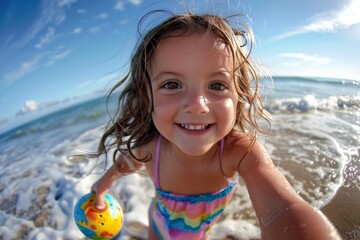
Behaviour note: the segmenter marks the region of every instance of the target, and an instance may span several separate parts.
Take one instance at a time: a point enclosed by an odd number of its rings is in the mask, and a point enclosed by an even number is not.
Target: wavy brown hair
[[[112,120],[108,125],[100,141],[97,153],[92,156],[98,157],[103,154],[107,155],[107,152],[111,149],[115,149],[113,159],[115,162],[117,153],[130,154],[136,159],[140,161],[147,161],[151,159],[150,153],[144,158],[139,159],[133,152],[134,149],[148,143],[159,134],[152,121],[153,99],[151,87],[151,82],[148,74],[148,70],[152,56],[159,42],[165,38],[171,36],[182,36],[189,33],[196,32],[211,33],[228,47],[231,53],[233,62],[233,73],[236,89],[238,96],[238,103],[236,116],[235,129],[244,132],[265,132],[258,122],[258,117],[264,119],[269,123],[269,117],[263,107],[259,94],[259,67],[255,61],[250,58],[250,54],[252,49],[253,38],[251,29],[243,25],[237,28],[231,26],[236,22],[230,22],[234,17],[225,18],[215,15],[196,15],[189,12],[185,14],[176,14],[166,11],[154,11],[145,15],[140,21],[138,25],[138,32],[140,33],[140,40],[132,56],[128,73],[112,88],[107,99],[121,86],[125,86],[119,95],[117,110]],[[141,34],[141,30],[142,26],[149,16],[159,12],[170,15],[168,19],[153,28],[144,35]]]

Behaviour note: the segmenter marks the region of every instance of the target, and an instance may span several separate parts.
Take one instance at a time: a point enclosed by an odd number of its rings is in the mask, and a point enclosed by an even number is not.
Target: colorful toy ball
[[[106,204],[106,208],[103,210],[98,210],[95,206],[95,194],[89,193],[80,198],[75,206],[74,211],[74,216],[77,226],[82,233],[87,237],[91,239],[108,239],[112,238],[117,235],[120,231],[122,227],[123,223],[123,213],[122,209],[117,201],[112,196],[107,194],[105,197]]]

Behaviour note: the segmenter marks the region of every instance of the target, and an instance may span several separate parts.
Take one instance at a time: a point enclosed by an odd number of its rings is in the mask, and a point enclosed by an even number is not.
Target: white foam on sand
[[[30,154],[28,158],[18,159],[0,169],[0,174],[2,181],[1,187],[0,218],[0,235],[3,240],[18,239],[83,239],[84,237],[77,227],[73,219],[73,210],[76,203],[82,196],[90,191],[92,184],[104,173],[97,168],[90,174],[96,160],[73,158],[67,158],[71,153],[80,151],[85,152],[95,149],[99,138],[100,129],[94,129],[84,133],[75,140],[65,140],[57,144],[48,152],[34,150],[34,153]],[[129,239],[133,236],[144,240],[147,236],[148,220],[148,208],[154,194],[154,187],[147,176],[140,174],[133,174],[122,178],[114,185],[110,192],[120,203],[124,211],[124,227],[116,239]],[[247,212],[252,212],[250,202],[247,198],[247,192],[245,186],[238,186],[234,198],[225,212],[224,217],[211,232],[210,239],[221,239],[231,235],[245,236],[243,239],[252,239],[259,235],[255,221],[248,221]],[[245,214],[243,217],[238,214],[242,209]]]
[[[2,239],[83,239],[84,237],[77,227],[73,219],[73,210],[77,200],[90,191],[92,184],[104,173],[97,168],[90,174],[96,160],[67,158],[72,152],[90,152],[97,148],[97,144],[102,131],[100,128],[87,131],[74,140],[65,140],[57,144],[48,151],[32,149],[26,157],[16,158],[16,154],[5,155],[12,158],[12,162],[6,165],[6,160],[0,156],[2,164],[0,171],[1,182],[0,187],[0,235]],[[293,116],[291,122],[281,126],[285,135],[290,137],[286,143],[275,138],[266,144],[269,148],[279,167],[292,183],[299,193],[310,199],[326,202],[331,198],[341,182],[342,176],[332,176],[336,174],[341,174],[343,153],[337,142],[328,134],[305,130],[310,121],[303,116],[297,119]],[[139,174],[133,174],[120,179],[114,186],[110,192],[120,203],[124,211],[124,227],[116,239],[129,239],[133,236],[142,239],[146,239],[148,224],[148,208],[154,193],[153,185],[147,176]],[[246,188],[240,179],[233,198],[218,224],[211,230],[209,239],[224,239],[228,236],[241,236],[241,239],[258,239],[260,235],[254,212]],[[307,183],[297,178],[296,172],[288,171],[286,163],[294,164],[305,170],[318,184],[326,175],[334,185],[324,190],[322,185],[311,186],[312,182]],[[328,157],[332,162],[317,160],[311,155],[306,155],[305,152],[320,156]],[[296,125],[300,123],[301,132],[298,138]],[[315,118],[310,122],[313,126],[319,124]],[[310,143],[300,149],[297,146],[305,143]],[[280,160],[275,159],[279,151],[283,154],[279,155]],[[322,155],[317,154],[316,151],[322,151]],[[109,161],[111,166],[111,154],[109,154]],[[289,155],[284,155],[287,150]],[[285,159],[288,156],[293,158]]]

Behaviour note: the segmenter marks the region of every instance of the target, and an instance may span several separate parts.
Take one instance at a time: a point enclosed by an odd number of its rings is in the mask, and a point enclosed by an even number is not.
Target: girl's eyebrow
[[[174,72],[168,71],[164,71],[166,72],[161,72],[158,74],[153,78],[152,79],[153,82],[159,81],[161,79],[165,77],[166,78],[170,77],[173,78],[181,78],[182,76],[181,74]],[[220,70],[209,74],[208,76],[211,77],[225,77],[227,78],[231,76],[232,75],[231,71],[227,70]]]
[[[227,70],[220,70],[215,72],[211,74],[209,75],[211,76],[230,76],[232,75],[231,71]]]
[[[215,72],[209,75],[211,78],[215,78],[218,77],[222,79],[228,79],[232,78],[232,72],[228,70],[221,70],[216,72]]]
[[[160,80],[161,79],[165,77],[173,77],[177,78],[181,77],[181,75],[177,73],[173,72],[161,72],[155,76],[155,77],[151,80],[155,82]]]

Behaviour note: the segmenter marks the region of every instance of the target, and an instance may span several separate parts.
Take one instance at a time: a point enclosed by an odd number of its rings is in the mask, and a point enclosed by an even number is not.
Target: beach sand
[[[335,226],[338,230],[341,236],[346,240],[353,240],[360,239],[360,182],[359,180],[360,176],[359,171],[360,173],[360,159],[353,158],[345,167],[344,171],[345,177],[344,182],[337,192],[334,198],[325,206],[321,210],[329,219]],[[360,147],[357,152],[360,153]]]

